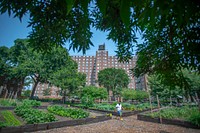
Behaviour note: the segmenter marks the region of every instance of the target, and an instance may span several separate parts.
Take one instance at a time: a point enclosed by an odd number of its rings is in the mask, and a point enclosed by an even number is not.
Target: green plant
[[[200,127],[200,112],[198,110],[194,110],[194,108],[191,112],[191,114],[189,118],[187,118],[187,120],[196,125]]]
[[[181,107],[179,108],[175,107],[164,109],[163,109],[159,112],[160,111],[156,112],[150,113],[145,114],[148,115],[154,118],[157,117],[159,117],[161,115],[162,118],[173,119],[180,119],[188,121],[198,126],[200,126],[200,115],[199,111],[197,107],[193,107],[185,106],[186,107]]]
[[[94,105],[94,101],[93,97],[89,95],[86,95],[81,98],[81,102],[84,106],[85,104],[85,107],[92,107]]]
[[[55,105],[53,106],[48,106],[48,111],[58,115],[66,117],[70,117],[74,119],[76,119],[85,118],[89,116],[89,113],[84,111],[85,110],[79,109],[66,108],[62,106]]]
[[[0,129],[1,127],[5,127],[10,126],[8,124],[2,121],[0,121]]]
[[[23,105],[32,106],[40,106],[41,104],[41,102],[39,101],[34,100],[24,99],[22,102]]]
[[[18,102],[17,100],[9,99],[0,99],[0,105],[3,106],[16,106]]]
[[[124,110],[135,110],[135,108],[136,110],[135,105],[128,103],[123,103],[122,106]]]
[[[11,111],[5,110],[6,111],[1,111],[0,113],[3,117],[5,120],[6,125],[5,123],[4,126],[18,126],[23,124],[17,119],[15,117]]]
[[[109,104],[96,104],[95,103],[94,108],[102,110],[113,110],[111,111],[115,110],[115,104],[114,106]]]
[[[23,118],[28,124],[41,123],[56,121],[56,119],[54,115],[50,113],[42,112],[44,111],[38,111],[40,110],[30,108],[30,106],[28,105],[20,105],[22,106],[17,106],[14,111],[16,114],[17,115]]]

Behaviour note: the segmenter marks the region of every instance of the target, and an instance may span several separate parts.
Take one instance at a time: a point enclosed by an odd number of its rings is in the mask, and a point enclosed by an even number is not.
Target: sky
[[[7,13],[5,13],[0,15],[0,46],[5,46],[10,47],[14,45],[14,41],[17,39],[23,39],[27,37],[31,31],[31,30],[30,26],[29,28],[27,27],[29,19],[27,15],[23,17],[21,23],[20,20],[17,18],[15,18],[12,16],[9,17]],[[95,46],[91,46],[89,50],[87,50],[85,55],[91,56],[96,54],[97,49],[98,51],[98,46],[105,43],[105,47],[108,52],[110,56],[112,56],[116,55],[115,51],[117,50],[116,44],[113,41],[109,40],[106,39],[107,34],[103,32],[99,31],[97,31],[94,29],[92,29],[93,33],[93,38],[92,36],[91,40],[94,45]],[[83,55],[82,51],[78,52],[71,50],[69,52],[70,55]],[[69,47],[70,46],[66,44],[65,46],[68,50]],[[141,41],[140,39],[139,42]]]

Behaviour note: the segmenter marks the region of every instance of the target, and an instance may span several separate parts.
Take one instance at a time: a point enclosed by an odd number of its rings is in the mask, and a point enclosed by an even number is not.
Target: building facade
[[[137,59],[138,58],[134,57],[128,61],[130,62],[125,63],[119,62],[117,57],[115,56],[109,56],[108,52],[105,48],[105,44],[101,45],[99,45],[99,47],[97,51],[95,56],[71,56],[72,59],[77,62],[78,66],[78,72],[81,72],[86,74],[86,84],[87,86],[91,85],[98,86],[98,72],[106,68],[117,68],[124,69],[128,75],[130,80],[128,87],[128,88],[133,89],[147,90],[146,89],[146,80],[145,76],[144,76],[137,78],[132,75],[131,70],[131,69],[135,67],[135,64]],[[36,89],[35,96],[37,96],[41,98],[46,96],[43,96],[44,92],[45,89],[49,88],[48,84],[41,84],[39,83]],[[50,87],[50,97],[56,97],[60,96],[58,93],[60,89],[54,86]]]
[[[135,67],[135,64],[137,59],[138,58],[134,57],[128,61],[130,62],[125,63],[119,62],[117,57],[115,56],[109,56],[108,52],[105,48],[105,44],[101,45],[99,45],[99,49],[96,51],[96,55],[94,56],[72,56],[72,59],[77,62],[78,66],[78,71],[86,74],[87,75],[86,80],[86,85],[93,85],[98,86],[98,83],[95,81],[98,81],[98,72],[106,68],[117,68],[124,69],[128,75],[130,80],[128,87],[129,88],[135,89],[135,88],[144,90],[146,89],[145,80],[144,76],[138,78],[134,78],[134,77],[131,72],[131,69]]]

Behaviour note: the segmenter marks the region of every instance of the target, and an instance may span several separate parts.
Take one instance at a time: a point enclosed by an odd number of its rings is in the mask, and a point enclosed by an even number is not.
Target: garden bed
[[[187,121],[172,119],[168,119],[162,118],[162,120],[159,118],[153,118],[149,116],[142,114],[138,114],[137,117],[138,121],[139,120],[150,122],[165,124],[175,125],[184,127],[189,128],[200,129],[200,127],[197,126]]]
[[[116,111],[114,110],[116,110],[115,105],[116,107],[117,102],[115,102],[111,104],[107,103],[95,104],[91,106],[85,106],[81,104],[72,104],[71,106],[79,108],[87,109],[90,110],[104,113],[111,114],[115,116],[117,116],[118,115]],[[150,110],[150,106],[149,103],[141,103],[136,105],[128,103],[122,103],[123,111],[122,110],[123,114],[123,117],[125,117],[137,114],[143,112],[148,111]],[[154,109],[157,107],[153,106],[153,110]]]
[[[42,130],[46,130],[50,129],[63,127],[68,126],[82,125],[85,124],[94,123],[104,121],[111,119],[112,118],[105,115],[103,116],[98,116],[91,118],[86,118],[74,120],[66,120],[54,122],[47,123],[35,124],[29,124],[21,126],[13,127],[8,127],[0,128],[0,132],[2,133],[6,133],[23,132],[32,132]]]
[[[144,109],[146,110],[142,110],[138,111],[140,110],[136,111],[129,111],[125,110],[121,111],[123,112],[123,117],[127,117],[132,115],[136,115],[136,114],[140,113],[151,110],[149,109]],[[88,110],[97,112],[101,113],[112,114],[114,116],[118,116],[117,112],[115,111],[104,110],[96,109],[86,109]]]
[[[44,123],[31,124],[27,124],[23,123],[23,125],[19,126],[12,126],[4,127],[0,128],[0,132],[3,133],[23,132],[32,132],[42,130],[46,130],[54,128],[58,128],[66,126],[70,126],[81,125],[86,124],[99,122],[111,119],[111,117],[110,117],[104,113],[97,113],[93,111],[86,111],[89,112],[89,116],[87,118],[73,119],[68,117],[64,117],[54,114],[55,118],[56,116],[57,121]],[[48,112],[46,108],[43,106],[39,106],[35,108],[37,109],[44,112]],[[16,116],[16,118],[21,119],[22,121],[21,117]],[[13,112],[14,115],[14,110],[9,110]],[[6,111],[5,109],[4,111]]]
[[[154,110],[152,111],[154,112],[147,111],[149,112],[142,113],[137,115],[137,119],[139,120],[151,122],[165,124],[177,125],[180,126],[190,128],[200,129],[199,120],[199,115],[197,109],[195,113],[194,108],[192,109],[188,107],[179,108],[175,107],[177,108],[169,107],[171,108],[164,108],[159,111],[158,109]]]

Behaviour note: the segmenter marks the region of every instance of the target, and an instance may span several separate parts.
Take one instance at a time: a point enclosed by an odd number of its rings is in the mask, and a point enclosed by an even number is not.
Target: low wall
[[[95,123],[108,120],[113,118],[106,116],[98,116],[94,118],[87,118],[75,120],[62,121],[46,123],[38,124],[29,124],[21,126],[15,127],[10,127],[0,128],[0,133],[15,133],[32,132],[42,130],[46,130],[56,128],[64,127],[69,126],[73,126],[86,124]]]
[[[140,120],[149,122],[160,123],[162,122],[162,124],[167,124],[180,126],[188,128],[200,129],[200,127],[197,126],[187,121],[179,120],[172,119],[168,119],[162,118],[163,119],[157,118],[152,118],[152,117],[141,114],[138,114],[137,117],[138,120]]]

